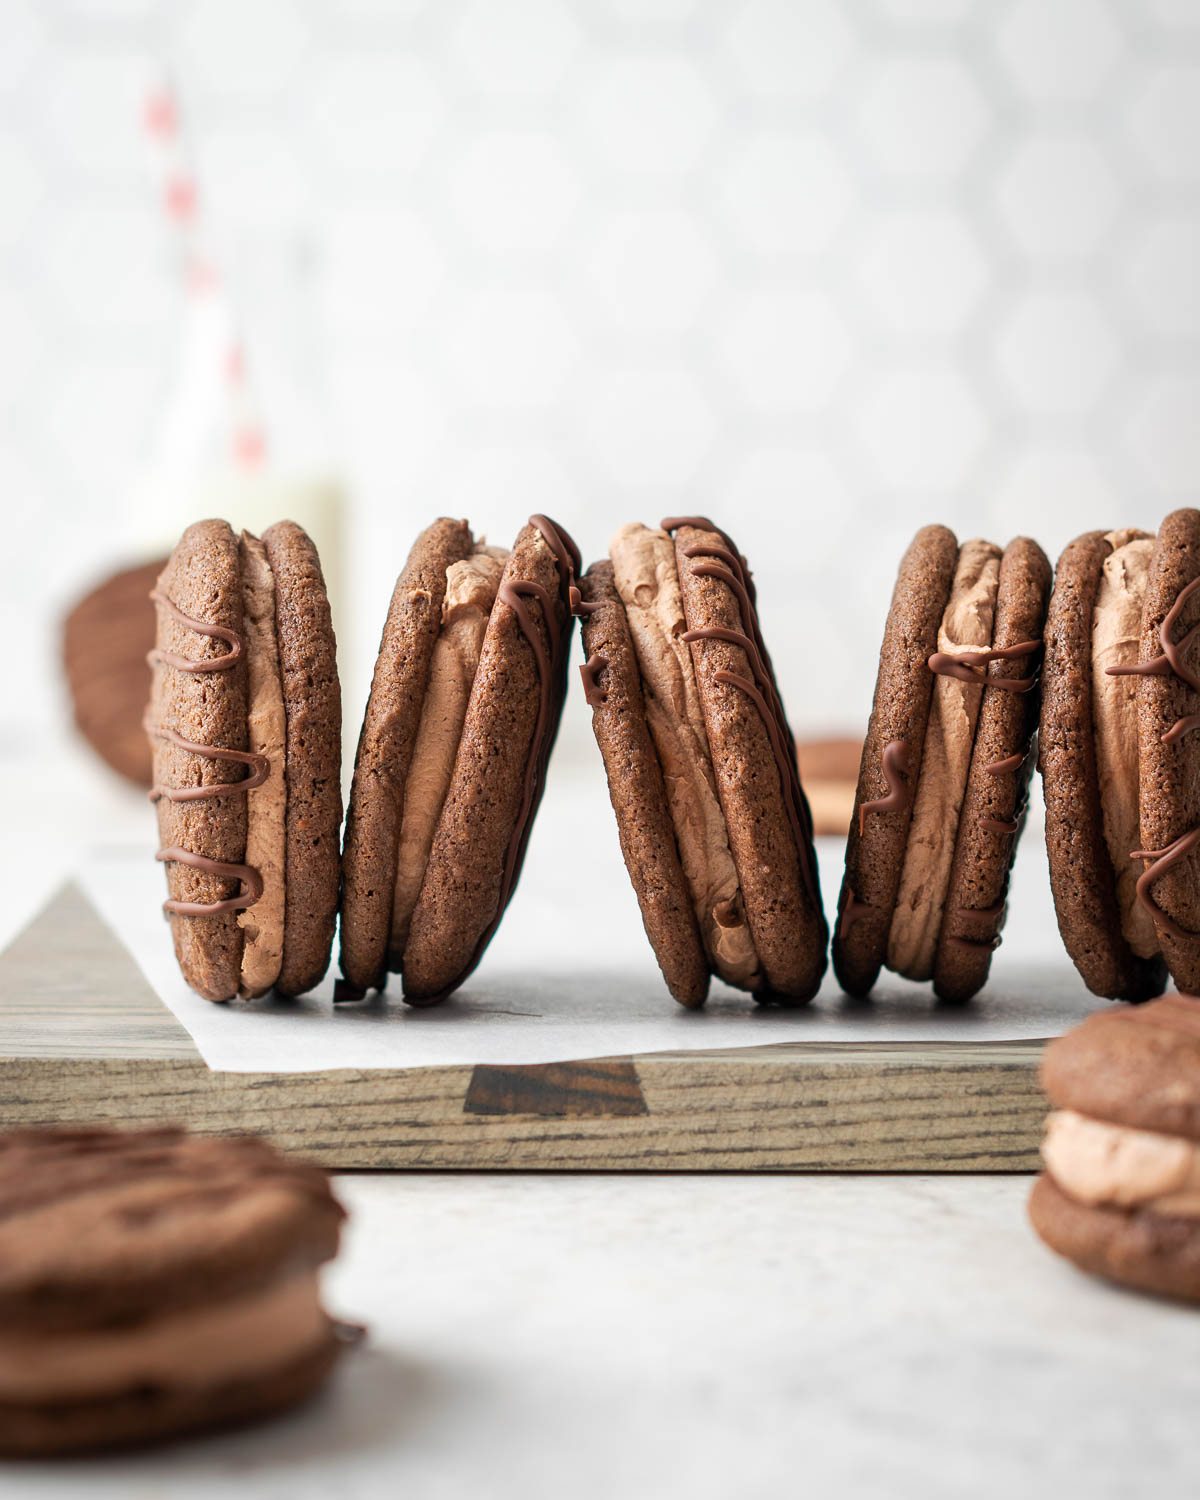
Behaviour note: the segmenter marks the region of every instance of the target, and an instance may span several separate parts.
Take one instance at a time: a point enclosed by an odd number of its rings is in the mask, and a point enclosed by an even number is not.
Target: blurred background
[[[1097,525],[1156,524],[1166,508],[1196,500],[1200,468],[1200,4],[1185,0],[436,0],[0,0],[0,612],[9,646],[0,714],[4,764],[69,753],[58,653],[65,609],[105,572],[159,555],[188,520],[215,513],[254,527],[287,513],[313,526],[335,586],[348,733],[356,735],[389,591],[415,532],[437,513],[455,513],[504,544],[532,509],[560,518],[593,558],[620,521],[704,509],[735,533],[759,579],[765,629],[800,734],[851,732],[865,723],[886,602],[900,552],[915,527],[932,519],[1001,541],[1031,531],[1053,556],[1070,536]],[[585,711],[573,702],[562,736],[563,759],[595,762]]]

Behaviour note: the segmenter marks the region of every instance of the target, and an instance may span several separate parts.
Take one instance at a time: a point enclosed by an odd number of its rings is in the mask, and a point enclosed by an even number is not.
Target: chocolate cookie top
[[[1024,644],[1034,647],[1026,653],[993,660],[980,670],[985,681],[937,946],[934,973],[934,990],[942,999],[963,1000],[976,993],[985,982],[1004,919],[1008,882],[1016,840],[1023,820],[1032,758],[1032,738],[1037,722],[1037,673],[1041,662],[1043,626],[1051,582],[1050,564],[1037,542],[1019,537],[1006,549],[1001,560],[991,649],[1007,651]]]
[[[286,779],[285,927],[282,968],[275,987],[284,995],[300,994],[319,983],[328,965],[338,904],[340,867],[339,838],[342,815],[341,784],[341,704],[335,641],[327,595],[316,549],[306,533],[292,521],[282,521],[265,530],[262,539],[276,584],[276,632],[287,726]]]
[[[591,566],[581,581],[582,609],[581,630],[587,660],[580,669],[596,738],[603,758],[623,855],[640,907],[645,929],[672,996],[688,1008],[702,1004],[709,988],[709,969],[677,847],[662,768],[647,724],[640,673],[628,620],[617,589],[611,562],[602,561]]]
[[[753,581],[746,564],[729,537],[704,517],[672,517],[663,522],[663,530],[674,533],[679,581],[698,689],[719,797],[754,943],[768,986],[757,998],[803,1002],[815,994],[825,968],[828,934],[821,905],[809,808],[799,781],[793,734],[786,718],[758,620]]]
[[[158,610],[158,644],[152,654],[153,682],[147,725],[151,733],[161,848],[159,857],[166,863],[169,897],[167,904],[176,955],[187,983],[207,998],[224,1001],[238,992],[243,940],[236,914],[258,894],[257,876],[243,864],[247,830],[246,796],[241,792],[179,797],[179,791],[247,780],[247,684],[238,542],[226,521],[206,520],[188,527],[159,577],[153,595]]]
[[[343,1214],[322,1171],[289,1160],[264,1142],[250,1138],[201,1139],[177,1130],[124,1132],[97,1130],[19,1132],[0,1136],[0,1321],[9,1330],[56,1332],[102,1329],[251,1293],[282,1275],[314,1268],[335,1254]]]
[[[933,683],[927,662],[937,649],[939,629],[948,600],[958,554],[957,538],[946,527],[935,525],[920,529],[902,560],[886,624],[873,705],[861,762],[833,946],[834,968],[841,986],[852,995],[864,995],[872,988],[884,961],[908,837],[915,785],[921,763]]]
[[[1137,685],[1140,824],[1145,871],[1138,883],[1138,896],[1152,915],[1167,966],[1181,990],[1200,991],[1200,819],[1200,736],[1193,731],[1200,725],[1200,559],[1200,511],[1185,508],[1167,516],[1160,527],[1147,580]]]
[[[396,583],[384,628],[357,752],[345,832],[341,926],[341,968],[349,984],[361,990],[385,983],[397,855],[406,783],[427,686],[433,651],[441,627],[447,568],[469,555],[474,541],[466,522],[441,518],[420,534]]]
[[[1071,542],[1059,558],[1046,622],[1038,764],[1043,778],[1049,871],[1060,931],[1069,953],[1092,993],[1112,998],[1139,1001],[1162,992],[1166,969],[1160,958],[1139,958],[1123,935],[1113,861],[1105,841],[1094,733],[1092,654],[1093,617],[1104,564],[1113,547],[1106,534],[1096,530]]]
[[[438,1003],[473,971],[496,928],[518,880],[531,825],[544,788],[546,768],[562,711],[572,623],[571,597],[581,558],[572,540],[545,516],[535,516],[521,531],[506,564],[484,638],[451,782],[443,804],[403,957],[404,998],[413,1004]]]
[[[1066,1108],[1111,1123],[1200,1140],[1200,1000],[1172,994],[1133,1009],[1115,1009],[1098,1012],[1047,1046],[1040,1069],[1043,1086],[1054,1108]]]

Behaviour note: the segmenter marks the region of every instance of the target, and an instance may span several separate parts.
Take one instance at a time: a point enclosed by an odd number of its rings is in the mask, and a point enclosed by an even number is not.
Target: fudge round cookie
[[[1200,512],[1183,509],[1166,517],[1156,537],[1134,529],[1090,533],[1073,541],[1060,558],[1048,622],[1040,758],[1047,812],[1046,833],[1052,890],[1063,941],[1090,990],[1105,997],[1139,1001],[1162,992],[1168,971],[1182,990],[1200,989],[1200,868],[1193,852],[1200,839],[1200,715],[1200,654],[1194,640],[1200,618]]]
[[[209,520],[188,527],[151,591],[158,617],[150,703],[144,722],[151,746],[161,847],[156,857],[167,866],[169,915],[177,958],[188,984],[214,1002],[276,990],[296,995],[318,984],[328,964],[338,901],[340,821],[340,692],[328,602],[315,547],[300,527],[287,520],[270,527],[260,539],[244,531],[239,539],[225,521]]]
[[[116,772],[138,785],[151,786],[151,754],[142,723],[151,684],[151,672],[147,657],[155,642],[155,611],[148,595],[164,565],[165,558],[112,574],[75,603],[63,622],[62,659],[77,728],[101,758]]]
[[[965,1001],[984,984],[1004,919],[1008,880],[1023,817],[1037,711],[1038,667],[1051,576],[1048,562],[1036,542],[1020,537],[1004,549],[979,539],[960,545],[946,527],[930,526],[919,531],[902,561],[885,630],[874,702],[861,764],[833,947],[835,972],[845,991],[859,996],[871,991],[881,967],[932,985],[942,999]]]
[[[1200,999],[1173,994],[1141,1006],[1100,1012],[1046,1047],[1041,1078],[1052,1107],[1042,1148],[1045,1169],[1030,1195],[1030,1217],[1039,1235],[1052,1248],[1088,1272],[1149,1292],[1200,1302]]]
[[[561,715],[580,555],[570,537],[545,516],[533,516],[510,551],[475,542],[465,522],[438,520],[420,536],[397,583],[383,635],[356,759],[344,851],[340,1002],[384,986],[389,971],[401,973],[405,1001],[424,1006],[444,1000],[475,969],[515,889]]]
[[[703,1003],[711,973],[767,1002],[802,1003],[815,993],[825,968],[828,935],[821,906],[809,810],[797,769],[794,745],[758,620],[754,585],[748,567],[730,538],[705,517],[675,517],[655,529],[636,524],[622,527],[612,538],[609,561],[592,565],[583,582],[584,685],[605,767],[625,860],[642,910],[644,925],[672,994],[685,1006]]]
[[[152,1442],[195,1430],[239,1424],[291,1406],[314,1392],[334,1365],[343,1340],[319,1302],[318,1268],[336,1254],[344,1213],[321,1170],[291,1161],[262,1141],[245,1138],[205,1140],[171,1129],[124,1133],[100,1129],[0,1134],[0,1453],[11,1456],[51,1455]]]

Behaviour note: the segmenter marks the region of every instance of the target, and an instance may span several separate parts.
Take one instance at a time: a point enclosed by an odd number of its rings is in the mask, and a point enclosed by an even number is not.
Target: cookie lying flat
[[[672,995],[687,1007],[704,1002],[711,973],[765,1001],[796,1003],[811,999],[825,969],[828,934],[822,913],[809,812],[797,771],[794,746],[758,623],[752,576],[732,541],[707,519],[668,518],[660,529],[626,525],[612,538],[611,560],[592,565],[582,583],[585,688],[605,765],[623,853],[641,908],[645,927]]]
[[[405,1000],[425,1006],[444,999],[473,972],[515,889],[561,714],[573,618],[571,602],[580,555],[569,537],[544,516],[533,516],[509,552],[475,542],[465,522],[440,519],[419,536],[395,588],[380,647],[357,754],[345,837],[341,964],[345,980],[335,996],[344,1001],[385,984],[388,971],[401,973]]]
[[[328,602],[315,548],[300,526],[279,521],[259,539],[244,532],[238,539],[225,521],[208,520],[187,528],[151,593],[159,613],[151,695],[145,723],[153,751],[154,788],[162,846],[157,857],[167,865],[169,915],[177,958],[188,984],[214,1002],[275,989],[296,995],[318,984],[328,964],[338,900],[340,821],[340,691]]]
[[[1004,919],[1008,879],[1023,818],[1037,710],[1037,674],[1050,581],[1050,567],[1038,544],[1020,537],[1004,549],[976,539],[960,546],[947,528],[932,525],[919,531],[902,562],[885,631],[874,702],[862,757],[833,947],[834,967],[842,987],[855,996],[868,993],[883,966],[916,981],[931,980],[942,999],[966,1000],[984,984]]]
[[[1048,1245],[1086,1271],[1149,1292],[1200,1302],[1200,1000],[1173,994],[1134,1009],[1109,1010],[1095,1015],[1047,1047],[1042,1066],[1042,1081],[1052,1106],[1042,1150],[1046,1169],[1033,1188],[1029,1210],[1035,1229]]]
[[[1200,707],[1200,650],[1192,638],[1200,622],[1200,512],[1185,509],[1167,516],[1156,538],[1136,530],[1088,533],[1069,544],[1059,561],[1048,619],[1040,743],[1050,875],[1059,925],[1066,947],[1091,991],[1107,997],[1138,1001],[1163,992],[1168,970],[1182,990],[1200,990],[1200,860],[1193,852],[1200,841]]]
[[[238,1424],[290,1407],[315,1391],[333,1367],[343,1343],[319,1301],[318,1266],[336,1255],[343,1212],[321,1170],[294,1163],[263,1142],[250,1139],[201,1140],[176,1129],[128,1133],[98,1130],[0,1135],[0,1454],[33,1456],[141,1444],[196,1430]]]

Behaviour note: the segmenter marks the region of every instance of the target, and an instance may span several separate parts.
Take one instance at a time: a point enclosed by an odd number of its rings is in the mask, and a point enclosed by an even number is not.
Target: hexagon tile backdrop
[[[386,598],[413,532],[437,512],[460,513],[501,539],[534,508],[559,516],[594,557],[617,522],[700,508],[728,521],[757,571],[767,628],[797,725],[813,733],[861,723],[869,704],[880,627],[899,552],[915,526],[934,519],[1002,541],[1029,530],[1051,550],[1093,525],[1148,524],[1200,491],[1200,4],[1174,0],[286,0],[5,0],[0,12],[0,484],[10,545],[2,606],[7,637],[45,625],[99,565],[120,560],[125,518],[170,404],[186,322],[185,298],[141,119],[149,79],[168,73],[180,99],[210,239],[248,305],[276,268],[302,259],[305,279],[293,302],[308,330],[284,356],[288,377],[319,393],[347,498],[341,620],[349,717],[357,715]],[[49,629],[34,630],[48,642],[19,665],[4,706],[6,734],[54,711],[45,687]]]

